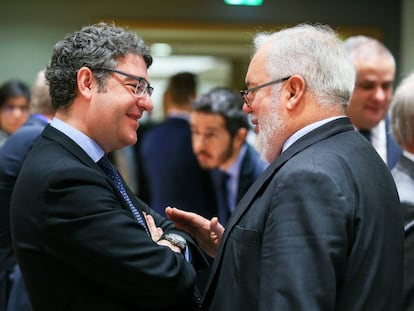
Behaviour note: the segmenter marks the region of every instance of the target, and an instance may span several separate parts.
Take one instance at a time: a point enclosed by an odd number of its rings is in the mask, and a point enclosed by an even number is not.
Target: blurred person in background
[[[213,216],[218,216],[220,223],[225,225],[236,205],[250,186],[268,165],[261,158],[259,154],[246,140],[247,135],[250,127],[247,115],[242,111],[243,99],[240,93],[225,87],[217,87],[202,95],[193,103],[190,118],[193,150],[201,167],[210,171],[217,198],[217,213]]]
[[[26,121],[29,116],[29,106],[31,94],[30,93],[30,88],[23,82],[16,80],[10,80],[0,86],[0,148],[5,143],[6,139],[18,129]]]
[[[394,178],[400,198],[402,211],[404,216],[404,230],[405,234],[404,249],[404,302],[402,311],[414,311],[414,73],[412,73],[401,82],[398,87],[391,102],[390,110],[391,120],[392,132],[397,142],[401,147],[403,152],[396,165],[392,170],[392,174]]]
[[[25,157],[35,141],[52,118],[54,113],[48,87],[45,78],[43,69],[37,75],[32,88],[32,94],[30,104],[30,110],[31,114],[28,120],[14,133],[8,138],[6,142],[0,150],[0,260],[0,287],[2,290],[2,295],[0,300],[3,307],[7,304],[7,311],[17,311],[30,310],[30,304],[21,274],[15,258],[11,243],[10,220],[10,205],[11,197],[14,185],[23,163]],[[1,307],[0,310],[6,310]]]
[[[389,106],[392,95],[396,69],[395,59],[389,49],[376,39],[364,36],[353,36],[345,40],[344,45],[347,52],[354,64],[357,75],[354,91],[349,105],[347,109],[347,114],[350,118],[354,126],[363,136],[369,140],[384,161],[390,169],[394,166],[401,154],[401,150],[393,138],[390,127],[388,114]]]
[[[148,130],[136,144],[138,157],[137,162],[139,166],[138,179],[139,196],[161,215],[165,215],[165,207],[170,206],[175,206],[188,211],[192,211],[209,218],[216,215],[214,195],[208,172],[201,168],[192,150],[191,133],[189,121],[191,106],[196,97],[197,85],[197,76],[190,72],[179,72],[169,78],[168,84],[163,97],[163,106],[166,117],[164,121]]]

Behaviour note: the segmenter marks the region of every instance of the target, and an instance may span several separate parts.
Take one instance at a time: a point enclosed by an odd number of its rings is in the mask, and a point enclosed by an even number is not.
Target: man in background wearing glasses
[[[215,256],[206,290],[202,302],[204,310],[282,310],[286,311],[315,310],[401,310],[403,241],[402,220],[396,188],[389,170],[369,142],[356,131],[345,114],[354,86],[355,69],[348,59],[342,43],[328,26],[301,25],[271,34],[260,34],[255,39],[255,53],[247,70],[244,112],[248,113],[253,123],[259,150],[271,164],[249,189],[237,206],[224,229],[215,218],[210,221],[194,214],[167,207],[167,216],[193,235],[211,256]]]
[[[189,262],[189,250],[193,263],[197,262],[197,252],[189,236],[174,230],[174,224],[157,214],[136,197],[107,158],[105,154],[136,142],[138,122],[144,112],[153,108],[150,96],[153,90],[149,83],[147,69],[153,61],[148,49],[136,34],[114,26],[102,23],[86,27],[69,35],[56,44],[46,73],[53,105],[56,109],[55,117],[42,133],[27,157],[15,186],[12,198],[11,225],[15,251],[34,310],[192,310],[194,303],[195,270]]]

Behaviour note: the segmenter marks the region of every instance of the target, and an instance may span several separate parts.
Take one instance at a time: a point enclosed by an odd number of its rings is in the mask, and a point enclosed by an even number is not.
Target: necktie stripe
[[[139,224],[143,226],[149,237],[150,235],[148,228],[143,218],[134,205],[128,194],[120,176],[116,169],[108,159],[105,155],[101,160],[98,161],[98,165],[100,166],[107,176],[109,176],[115,184],[118,190],[119,191],[135,217]]]

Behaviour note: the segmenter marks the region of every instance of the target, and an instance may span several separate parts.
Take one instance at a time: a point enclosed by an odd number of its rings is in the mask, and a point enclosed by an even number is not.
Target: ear
[[[94,80],[94,77],[92,72],[89,68],[85,67],[81,67],[78,72],[77,75],[77,83],[79,95],[84,97],[88,99],[90,99],[92,95],[92,88]]]
[[[236,133],[233,140],[236,148],[241,148],[241,147],[244,143],[246,140],[247,135],[248,131],[246,128],[240,128]]]
[[[306,91],[306,83],[303,77],[299,75],[292,75],[286,83],[285,88],[287,92],[285,97],[288,101],[286,106],[288,110],[290,110],[295,109],[295,108],[300,102],[304,96]]]

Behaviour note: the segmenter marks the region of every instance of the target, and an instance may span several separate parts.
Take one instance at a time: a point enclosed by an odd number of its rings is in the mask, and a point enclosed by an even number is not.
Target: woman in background
[[[29,87],[23,82],[16,80],[10,80],[0,86],[0,147],[2,146],[10,134],[14,133],[27,119],[29,115],[30,91]]]

